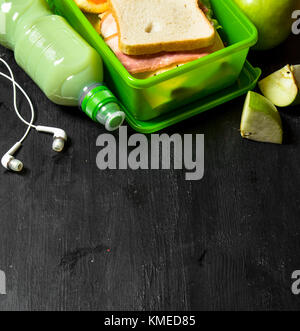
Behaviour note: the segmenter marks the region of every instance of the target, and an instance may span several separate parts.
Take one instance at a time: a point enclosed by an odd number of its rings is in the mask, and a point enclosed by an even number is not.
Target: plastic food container
[[[132,76],[128,72],[85,17],[73,0],[48,0],[54,12],[65,17],[68,21],[101,55],[105,64],[105,80],[130,114],[130,117],[138,121],[149,121],[184,107],[189,104],[227,88],[236,82],[244,67],[249,48],[257,42],[257,31],[255,27],[236,5],[232,0],[211,0],[212,5],[216,16],[223,28],[219,32],[227,48],[154,77],[146,79],[137,79]]]

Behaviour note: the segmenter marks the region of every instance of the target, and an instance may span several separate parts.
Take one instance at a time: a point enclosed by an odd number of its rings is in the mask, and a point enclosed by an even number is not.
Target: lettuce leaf
[[[199,7],[203,10],[207,17],[211,22],[215,28],[216,30],[222,28],[215,16],[214,14],[210,0],[198,0],[199,4]]]

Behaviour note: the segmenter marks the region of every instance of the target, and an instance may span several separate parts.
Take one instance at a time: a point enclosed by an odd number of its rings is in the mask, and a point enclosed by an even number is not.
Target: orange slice
[[[105,12],[108,8],[108,1],[106,0],[74,0],[77,5],[78,5],[80,9],[87,13],[99,14]]]

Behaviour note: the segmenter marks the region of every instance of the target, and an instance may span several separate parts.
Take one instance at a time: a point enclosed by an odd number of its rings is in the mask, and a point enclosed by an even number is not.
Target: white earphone
[[[61,152],[62,151],[67,140],[67,136],[66,132],[62,129],[44,126],[38,126],[34,125],[35,113],[33,105],[29,97],[22,87],[15,81],[14,76],[10,67],[7,62],[0,57],[0,61],[4,64],[10,73],[10,77],[0,72],[0,76],[1,76],[11,81],[13,85],[13,93],[14,109],[18,117],[23,123],[27,125],[27,129],[25,133],[21,139],[2,157],[1,162],[2,166],[7,169],[16,172],[22,171],[23,167],[23,163],[20,161],[14,158],[14,154],[21,148],[22,144],[25,140],[33,127],[36,131],[40,132],[53,134],[53,142],[52,149],[57,152]],[[31,118],[30,122],[27,121],[21,116],[17,106],[17,93],[16,88],[18,88],[27,100],[31,110]]]

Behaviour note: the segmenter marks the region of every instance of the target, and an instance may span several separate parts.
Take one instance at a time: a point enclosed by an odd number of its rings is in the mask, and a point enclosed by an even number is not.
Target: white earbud
[[[67,140],[67,135],[65,131],[61,129],[51,127],[41,126],[36,126],[36,130],[39,132],[41,132],[53,134],[53,142],[52,149],[57,152],[61,152],[63,150],[65,143]]]
[[[2,165],[7,169],[14,171],[19,172],[24,168],[22,162],[14,158],[13,156],[22,145],[22,144],[27,137],[31,129],[33,128],[40,132],[48,133],[53,134],[53,142],[52,149],[57,152],[61,152],[64,148],[65,143],[67,140],[67,135],[65,131],[61,129],[57,128],[42,126],[37,126],[33,125],[35,114],[33,105],[29,97],[22,87],[15,81],[14,76],[10,67],[0,56],[0,61],[4,64],[10,73],[10,77],[0,72],[0,76],[1,76],[11,81],[13,85],[13,92],[14,109],[18,117],[23,123],[27,125],[27,129],[20,141],[15,144],[3,157],[1,161]],[[17,97],[16,88],[18,88],[22,93],[27,100],[31,110],[31,118],[30,122],[26,121],[21,115],[18,109],[17,104]]]
[[[23,163],[20,161],[16,159],[15,159],[13,155],[17,152],[22,145],[20,142],[18,142],[2,157],[1,162],[2,166],[7,169],[15,172],[19,172],[22,171],[23,167]]]

